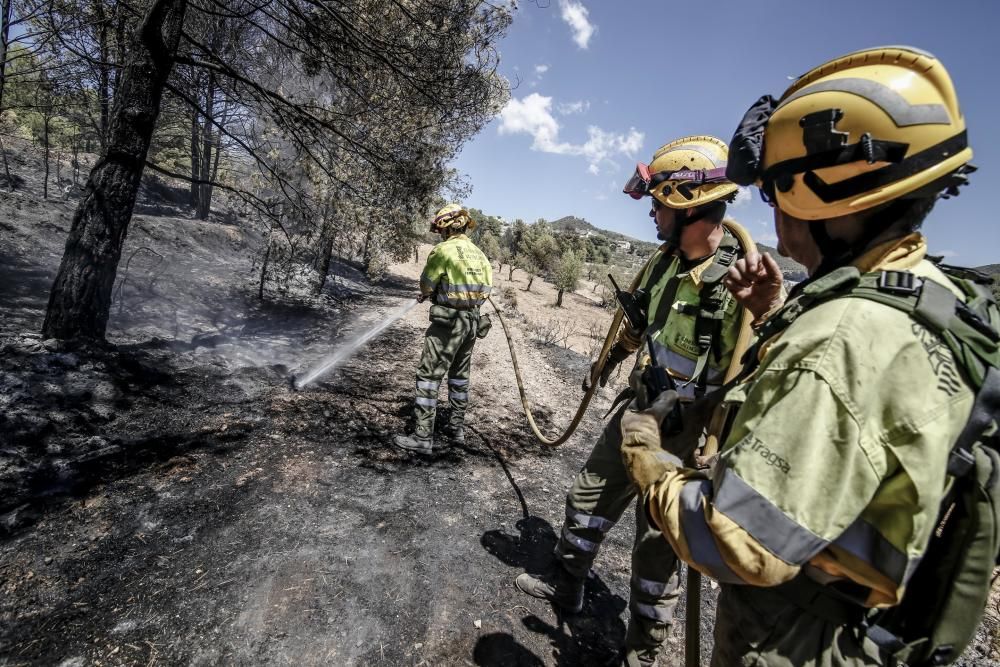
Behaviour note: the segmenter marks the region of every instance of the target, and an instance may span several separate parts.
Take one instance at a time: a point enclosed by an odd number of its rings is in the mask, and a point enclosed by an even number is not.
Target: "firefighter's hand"
[[[748,309],[757,320],[782,304],[784,300],[782,272],[775,260],[767,253],[750,252],[744,257],[739,259],[730,267],[724,283],[740,305]]]
[[[697,449],[704,444],[704,437],[708,426],[716,409],[721,403],[727,393],[727,389],[723,388],[710,393],[684,406],[682,424],[682,430],[678,433],[663,439],[662,445],[664,449],[680,458],[688,467],[693,467],[695,463],[694,455]]]
[[[601,373],[597,378],[598,386],[605,387],[611,375],[618,366],[620,362],[613,362],[609,357],[606,361]],[[591,364],[589,371],[582,382],[582,389],[585,393],[590,390],[591,384],[593,382],[597,364],[597,360]]]
[[[660,437],[660,428],[663,421],[670,413],[679,399],[677,391],[664,391],[649,408],[640,411],[631,406],[623,415],[621,421],[622,444],[621,449],[623,460],[628,476],[639,488],[641,493],[645,493],[648,487],[668,473],[682,466],[681,459],[663,449]]]

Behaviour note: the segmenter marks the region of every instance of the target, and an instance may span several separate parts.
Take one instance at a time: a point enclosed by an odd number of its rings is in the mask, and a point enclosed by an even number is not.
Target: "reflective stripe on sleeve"
[[[578,527],[583,528],[595,529],[603,533],[609,531],[615,524],[611,520],[598,516],[574,511],[567,506],[566,513],[567,519],[572,522]]]
[[[919,562],[919,557],[911,560],[901,551],[887,540],[868,522],[858,517],[832,544],[868,563],[888,577],[898,585],[903,586]]]
[[[725,468],[715,494],[713,503],[714,507],[745,530],[758,542],[779,558],[789,564],[800,565],[804,563],[824,548],[829,542],[793,520],[769,500],[757,492],[730,468]]]
[[[746,583],[730,569],[723,559],[714,540],[713,534],[706,521],[704,510],[703,497],[711,494],[712,484],[710,480],[698,479],[685,482],[679,497],[681,511],[680,517],[685,539],[693,561],[706,570],[716,579],[723,583]]]
[[[598,543],[581,538],[571,533],[565,526],[562,532],[562,538],[567,542],[571,544],[579,550],[587,552],[595,552],[599,547]]]

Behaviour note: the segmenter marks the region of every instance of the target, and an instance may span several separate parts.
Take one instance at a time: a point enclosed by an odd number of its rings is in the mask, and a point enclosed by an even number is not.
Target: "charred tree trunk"
[[[72,150],[72,159],[71,163],[72,173],[72,185],[75,190],[78,184],[79,162],[79,156],[80,146],[79,135],[77,132],[73,137],[71,146]]]
[[[511,264],[509,266],[508,277],[508,281],[512,281],[513,274],[515,271],[517,267],[515,265]]]
[[[216,80],[214,74],[210,72],[208,76],[204,110],[205,118],[202,130],[200,161],[199,189],[198,202],[196,213],[197,219],[206,220],[210,211],[211,203],[211,189],[209,182],[212,176],[213,122],[215,115]]]
[[[99,107],[99,138],[102,151],[106,150],[108,138],[111,106],[111,90],[110,83],[112,66],[109,39],[109,20],[106,13],[104,0],[95,0],[92,4],[98,24],[98,44],[100,61],[98,65],[98,88],[97,92]]]
[[[321,238],[320,252],[316,266],[318,277],[315,293],[320,294],[325,286],[332,261],[335,234],[332,223],[324,226],[322,240]]]
[[[125,62],[110,120],[108,147],[91,172],[84,194],[76,210],[62,261],[52,289],[42,331],[45,337],[64,339],[81,338],[103,340],[110,310],[112,289],[150,143],[160,109],[163,90],[174,61],[188,0],[154,0],[143,18]]]
[[[3,101],[6,79],[6,71],[9,41],[9,25],[12,13],[12,0],[1,0],[0,5],[0,113],[4,110]],[[5,148],[0,141],[0,155],[2,159],[9,192],[13,192],[14,186],[10,171]]]
[[[43,116],[43,146],[44,168],[43,193],[43,199],[48,199],[48,189],[50,170],[50,134],[51,116],[46,113]]]
[[[314,265],[318,275],[315,293],[320,294],[326,284],[332,260],[337,233],[336,224],[336,207],[331,203],[327,203],[324,208],[323,221],[320,234],[318,252]]]
[[[560,288],[557,293],[557,300],[555,305],[560,308],[562,305],[563,300],[564,290]]]
[[[199,188],[198,183],[200,172],[200,163],[199,144],[200,128],[198,120],[198,111],[191,109],[191,135],[190,139],[191,155],[190,153],[191,165],[190,205],[193,210],[197,211],[198,207]]]
[[[528,280],[527,285],[525,289],[526,292],[530,290],[533,282],[535,278],[535,274],[529,274],[528,276]]]
[[[262,261],[260,277],[258,289],[258,299],[262,301],[264,298],[264,293],[267,271],[272,247],[270,233],[268,236],[268,241]]]
[[[2,0],[0,3],[0,111],[3,111],[3,96],[6,80],[6,72],[9,42],[9,25],[12,13],[12,0]]]
[[[370,246],[371,246],[371,227],[370,225],[366,228],[361,256],[363,267],[366,273],[370,270],[373,257]]]

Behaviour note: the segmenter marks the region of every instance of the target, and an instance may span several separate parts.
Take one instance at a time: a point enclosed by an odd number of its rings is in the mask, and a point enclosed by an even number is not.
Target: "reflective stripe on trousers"
[[[472,311],[451,312],[449,317],[433,318],[424,338],[424,348],[416,375],[416,394],[414,410],[415,431],[418,436],[430,438],[434,429],[440,382],[447,374],[449,381],[450,427],[462,426],[468,402],[468,388],[472,351],[476,340],[475,335],[479,314]],[[454,391],[460,387],[465,390]]]

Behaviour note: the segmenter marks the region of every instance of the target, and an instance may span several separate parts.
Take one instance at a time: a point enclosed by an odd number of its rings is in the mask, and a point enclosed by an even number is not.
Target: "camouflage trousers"
[[[423,351],[416,374],[416,396],[414,409],[415,433],[418,437],[431,437],[433,433],[440,383],[447,373],[449,403],[451,410],[449,426],[453,427],[463,425],[468,402],[472,352],[478,331],[479,321],[479,310],[459,310],[435,304],[430,310],[431,323],[425,334]]]
[[[605,535],[614,527],[637,496],[637,489],[628,477],[621,454],[621,417],[627,407],[623,406],[608,423],[585,464],[575,479],[566,499],[566,516],[556,549],[556,555],[570,573],[578,577],[585,577],[591,569]],[[626,641],[626,649],[655,650],[667,639],[679,593],[679,561],[660,531],[649,523],[643,506],[636,506],[636,533],[632,551],[629,607],[630,620]]]

